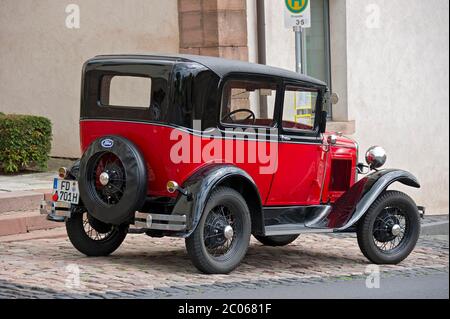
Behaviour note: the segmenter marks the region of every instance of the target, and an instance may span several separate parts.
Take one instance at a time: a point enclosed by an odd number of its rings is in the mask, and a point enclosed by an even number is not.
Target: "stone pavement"
[[[262,246],[253,239],[246,258],[239,268],[229,275],[202,275],[192,265],[186,253],[183,239],[165,238],[150,238],[144,235],[129,235],[123,245],[111,257],[87,258],[76,251],[65,237],[4,242],[0,242],[0,298],[155,298],[175,296],[180,293],[187,295],[210,289],[226,289],[230,287],[248,287],[257,288],[264,285],[317,282],[331,280],[344,280],[365,276],[366,268],[369,264],[360,252],[354,235],[341,234],[337,235],[310,234],[300,236],[298,240],[289,246],[275,248]],[[386,274],[407,276],[412,273],[425,273],[448,272],[448,259],[449,255],[448,236],[421,237],[417,247],[410,257],[398,266],[381,266],[381,271]]]

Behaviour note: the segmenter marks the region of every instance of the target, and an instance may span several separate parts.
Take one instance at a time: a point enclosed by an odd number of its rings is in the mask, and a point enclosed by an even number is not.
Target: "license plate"
[[[78,204],[80,199],[79,193],[78,182],[76,181],[63,180],[55,178],[53,188],[53,201],[57,202],[61,202],[73,204]]]

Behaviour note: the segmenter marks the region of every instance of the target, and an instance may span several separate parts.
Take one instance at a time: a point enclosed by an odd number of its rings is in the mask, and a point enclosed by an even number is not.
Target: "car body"
[[[50,219],[70,222],[74,215],[86,212],[94,229],[122,227],[128,231],[141,232],[151,236],[174,236],[186,238],[189,253],[198,269],[208,273],[227,273],[236,267],[245,253],[250,232],[263,243],[276,246],[288,243],[302,233],[315,232],[357,232],[359,224],[392,183],[399,182],[414,187],[421,187],[414,175],[402,170],[377,170],[386,160],[381,147],[368,151],[368,163],[373,172],[359,180],[358,175],[366,166],[358,162],[359,144],[337,132],[325,132],[327,116],[325,109],[331,97],[326,84],[318,80],[286,70],[262,65],[210,57],[183,55],[110,55],[96,57],[86,62],[83,68],[80,121],[80,133],[82,157],[70,170],[61,169],[61,178],[78,182],[80,201],[75,204],[63,204],[57,194],[53,201],[51,212],[44,208]],[[236,239],[237,226],[231,227],[236,220],[245,234],[242,247],[235,252],[233,262],[227,264],[211,257],[205,250]],[[130,91],[127,97],[136,98],[135,90],[145,81],[143,93],[148,99],[141,105],[128,106],[120,96],[126,88]],[[224,203],[221,208],[229,210],[228,223],[219,212],[205,218],[213,200]],[[393,217],[384,235],[376,237],[387,241],[399,226],[399,218]],[[415,245],[418,230],[414,229],[410,235],[412,242],[395,262],[406,257]],[[204,244],[207,229],[223,239]],[[90,256],[97,253],[78,247],[77,240],[71,240],[77,248]],[[410,213],[414,222],[419,210],[415,204]],[[131,78],[137,81],[129,84],[120,81]],[[208,229],[208,221],[214,221],[215,228]],[[234,216],[232,206],[241,218]]]

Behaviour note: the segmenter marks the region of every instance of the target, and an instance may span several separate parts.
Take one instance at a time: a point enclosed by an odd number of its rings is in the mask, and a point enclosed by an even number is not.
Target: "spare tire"
[[[104,223],[116,225],[120,225],[129,222],[133,217],[135,212],[141,208],[145,201],[147,190],[147,172],[144,159],[138,148],[130,141],[122,137],[116,136],[106,136],[96,140],[91,144],[83,155],[80,162],[80,169],[78,181],[81,200],[89,213],[98,220]]]

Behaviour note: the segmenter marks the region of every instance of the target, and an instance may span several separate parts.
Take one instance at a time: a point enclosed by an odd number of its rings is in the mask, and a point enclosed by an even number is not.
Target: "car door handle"
[[[291,141],[292,140],[291,137],[285,135],[281,135],[280,137],[282,141]]]

